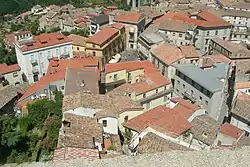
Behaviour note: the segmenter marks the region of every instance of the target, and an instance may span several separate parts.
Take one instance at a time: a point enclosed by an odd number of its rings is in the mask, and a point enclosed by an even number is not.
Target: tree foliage
[[[56,147],[59,133],[59,130],[61,126],[62,113],[61,109],[62,105],[62,100],[63,96],[61,92],[55,92],[55,101],[50,101],[46,99],[38,100],[32,104],[28,105],[28,116],[19,118],[19,119],[15,117],[10,115],[6,116],[0,116],[0,164],[5,162],[10,163],[20,163],[34,161],[39,160],[48,160],[53,151]]]

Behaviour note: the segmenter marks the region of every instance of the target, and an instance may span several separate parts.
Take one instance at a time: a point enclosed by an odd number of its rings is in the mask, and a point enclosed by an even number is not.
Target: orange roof
[[[231,60],[224,55],[222,54],[211,54],[213,55],[208,55],[203,57],[203,61],[202,62],[201,67],[210,67],[215,63],[223,63],[230,64],[231,62]]]
[[[142,17],[142,14],[134,12],[127,12],[129,13],[124,13],[120,14],[115,17],[114,21],[120,22],[131,23],[137,23],[139,22],[141,17]]]
[[[189,123],[187,119],[186,119],[177,112],[167,107],[163,106],[159,106],[146,112],[136,117],[135,117],[123,124],[124,126],[137,131],[138,132],[149,126],[153,128],[157,128],[157,130],[163,130],[174,134],[175,135],[180,135],[186,131],[191,128],[191,124]]]
[[[0,75],[1,75],[13,72],[21,70],[20,66],[17,64],[11,65],[9,66],[5,64],[0,64]]]
[[[71,41],[72,39],[72,44],[74,45],[81,46],[85,47],[86,46],[86,42],[88,38],[78,35],[72,34],[71,33],[68,37]]]
[[[81,69],[85,67],[97,67],[98,65],[98,60],[95,58],[74,58],[70,59],[63,59],[59,61],[57,61],[51,60],[48,67],[47,74],[48,75],[63,71],[65,72],[66,70],[66,68]]]
[[[143,75],[145,76],[140,77],[141,79],[142,80],[131,85],[136,93],[137,94],[141,94],[157,88],[162,86],[169,85],[170,83],[168,79],[163,76],[160,72],[153,72],[155,73],[150,73]]]
[[[13,33],[11,34],[9,34],[5,35],[5,37],[4,41],[5,45],[9,45],[13,47],[14,47],[15,39],[15,34]]]
[[[143,61],[133,61],[121,62],[113,64],[106,64],[105,67],[105,71],[106,73],[110,73],[122,70],[132,71],[142,69],[144,69],[144,72],[147,73],[155,72],[159,71],[154,67],[154,65],[147,60]]]
[[[156,24],[160,23],[166,19],[170,19],[183,21],[188,23],[196,25],[202,27],[210,27],[227,26],[231,26],[231,24],[225,21],[219,17],[206,10],[203,10],[198,13],[198,17],[201,19],[196,19],[192,18],[187,14],[179,12],[171,12],[167,13],[158,19],[154,21],[154,24]]]
[[[192,110],[180,104],[177,104],[173,109],[181,115],[186,119],[188,120],[193,114],[195,111],[196,110]]]
[[[199,58],[199,55],[195,48],[196,47],[189,45],[191,46],[180,46],[179,49],[181,50],[185,57],[185,58],[189,59],[187,58]]]
[[[119,33],[119,30],[115,29],[116,28],[106,27],[108,28],[104,28],[100,31],[95,34],[89,38],[89,42],[99,45],[104,45],[108,40],[109,39],[113,38],[115,35]]]
[[[238,82],[240,83],[235,83],[235,88],[238,89],[250,88],[250,82]]]
[[[23,100],[34,93],[38,90],[43,88],[49,84],[49,83],[61,80],[64,80],[65,75],[65,71],[60,71],[62,72],[57,72],[59,73],[44,76],[38,81],[28,88],[21,98],[18,100],[21,101]]]
[[[223,124],[220,128],[220,133],[222,133],[228,136],[232,137],[236,139],[239,139],[244,131],[226,122],[226,123]]]
[[[69,38],[64,35],[60,33],[45,33],[34,37],[34,41],[33,42],[20,47],[20,50],[24,52],[28,51],[42,48],[55,45],[66,43],[71,41]]]
[[[168,65],[170,65],[175,62],[183,58],[184,58],[184,54],[183,53],[177,46],[171,45],[167,43],[164,43],[153,49],[152,50],[153,55]]]
[[[113,26],[112,27],[120,30],[126,26],[124,25],[119,23],[115,23],[111,25]]]
[[[177,97],[173,98],[169,101],[175,102],[173,103],[177,103],[191,110],[195,111],[201,109],[200,107],[187,101],[187,100]]]

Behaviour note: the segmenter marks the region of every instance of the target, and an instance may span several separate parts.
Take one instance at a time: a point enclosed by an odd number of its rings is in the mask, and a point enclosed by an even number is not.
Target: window
[[[236,36],[238,35],[234,34],[234,38],[238,37]]]
[[[189,61],[192,63],[190,64],[193,64],[193,60]]]
[[[77,48],[78,52],[80,50],[78,46]]]
[[[183,45],[183,42],[180,42],[180,45]]]
[[[146,98],[146,94],[143,94],[143,98]]]
[[[180,61],[178,61],[178,64],[180,64]]]
[[[48,90],[46,89],[44,89],[44,93],[47,94],[48,92]]]
[[[128,116],[125,116],[124,118],[124,122],[127,122],[128,120]]]
[[[92,47],[95,48],[95,44],[92,44]]]
[[[52,57],[50,49],[48,52],[48,59],[51,59]]]
[[[61,90],[64,90],[64,86],[61,86]]]
[[[59,54],[59,49],[57,47],[56,52],[57,57]]]
[[[133,49],[134,47],[134,45],[132,44],[130,44],[130,48]]]
[[[176,92],[179,93],[179,89],[176,89]]]
[[[218,30],[216,30],[215,33],[215,35],[218,35]]]
[[[158,93],[158,89],[156,89],[156,93]]]
[[[195,94],[194,93],[192,89],[191,91],[191,95]]]
[[[206,35],[209,36],[209,31],[207,31]]]
[[[200,101],[202,101],[202,97],[200,95],[199,97]]]
[[[173,36],[175,36],[175,32],[173,32]]]
[[[102,120],[103,127],[107,127],[107,120]]]
[[[208,101],[206,99],[205,104],[208,105]]]
[[[118,79],[118,75],[116,74],[114,74],[114,80],[117,80]]]
[[[13,77],[17,77],[18,76],[18,72],[14,72],[13,75]]]
[[[164,96],[164,102],[165,102],[170,99],[169,98],[168,96]]]
[[[185,84],[183,84],[183,88],[185,88]]]
[[[179,37],[182,37],[184,35],[180,33],[179,32]]]
[[[92,52],[93,56],[96,56],[96,52],[94,51]]]
[[[209,40],[210,39],[205,39],[205,44],[208,44]]]
[[[149,109],[151,105],[150,102],[148,103],[146,103],[146,109]]]
[[[180,82],[181,81],[177,80],[177,84],[180,84]]]

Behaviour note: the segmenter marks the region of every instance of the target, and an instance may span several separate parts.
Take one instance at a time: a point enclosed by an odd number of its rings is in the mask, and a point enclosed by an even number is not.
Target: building
[[[232,108],[230,116],[230,124],[231,124],[236,127],[245,131],[245,135],[249,137],[250,129],[249,127],[250,123],[249,105],[250,100],[250,96],[240,91],[238,91],[233,102]]]
[[[0,90],[0,115],[11,114],[18,114],[20,113],[16,113],[14,109],[14,106],[18,100],[22,95],[29,85],[27,84],[23,84],[18,86],[7,85],[9,86],[1,87]]]
[[[132,150],[136,149],[136,148],[145,135],[151,132],[165,139],[177,144],[185,146],[185,142],[181,143],[183,137],[191,127],[191,124],[183,117],[177,112],[176,112],[169,108],[164,106],[159,106],[157,107],[152,109],[124,123],[123,125],[127,130],[132,132],[133,136],[129,146]]]
[[[47,9],[45,7],[45,9],[39,5],[36,5],[31,8],[31,13],[32,11],[33,15],[39,15],[46,14],[47,13]]]
[[[85,54],[86,50],[86,42],[88,38],[81,36],[73,34],[71,34],[67,37],[72,41],[72,47],[73,53],[78,52],[84,52]]]
[[[248,2],[246,1],[233,1],[229,0],[231,1],[225,0],[220,0],[216,2],[218,3],[217,4],[221,7],[225,9],[237,10],[242,11],[250,11],[250,6]]]
[[[75,113],[74,114],[70,113],[63,113],[62,124],[61,128],[60,128],[57,148],[54,153],[53,159],[54,161],[61,160],[66,160],[79,158],[83,158],[92,160],[101,158],[100,157],[99,155],[99,151],[103,150],[102,144],[103,145],[102,129],[101,127],[94,118],[79,115]]]
[[[228,9],[220,9],[218,10],[212,10],[213,13],[219,16],[225,20],[226,21],[230,23],[234,26],[231,33],[231,37],[230,40],[235,41],[243,41],[247,43],[250,43],[250,38],[249,34],[250,30],[250,19],[249,12],[247,11],[236,10]]]
[[[215,15],[207,10],[202,10],[200,11],[191,13],[171,12],[167,13],[155,21],[154,24],[159,24],[163,22],[167,20],[181,21],[183,23],[177,22],[177,23],[183,26],[180,28],[173,25],[171,27],[177,30],[185,28],[184,29],[187,32],[190,28],[192,31],[194,24],[195,29],[193,34],[189,30],[189,34],[194,36],[195,37],[189,36],[194,39],[193,44],[201,53],[206,53],[208,50],[209,43],[210,39],[215,38],[213,37],[218,37],[225,40],[229,40],[232,26],[231,24],[225,21],[221,18]],[[178,38],[179,36],[182,40],[179,42],[184,42],[182,37],[187,36],[183,34],[186,34],[182,31],[180,35],[178,32]],[[176,40],[176,37],[172,38]],[[172,31],[172,37],[173,35],[174,31],[173,33]]]
[[[196,34],[196,25],[181,21],[177,20],[175,20],[167,19],[160,23],[158,32],[167,37],[167,42],[178,46],[189,45],[193,45]]]
[[[237,144],[244,135],[245,137],[245,132],[242,130],[234,126],[233,125],[226,122],[222,125],[221,126],[218,135],[217,133],[217,137],[216,142],[218,146],[233,146]]]
[[[161,44],[165,43],[165,41],[159,34],[153,33],[143,33],[139,36],[138,41],[138,49],[141,56],[141,59],[145,60],[149,59],[150,55],[150,50],[156,47]]]
[[[169,104],[169,99],[171,98],[172,88],[171,84],[168,79],[163,76],[162,76],[160,72],[150,72],[152,73],[147,73],[140,75],[139,76],[137,80],[133,83],[126,83],[116,88],[112,91],[110,92],[114,93],[127,96],[131,98],[132,100],[137,102],[146,110],[148,110],[156,107],[161,105],[168,106]]]
[[[0,83],[2,83],[4,85],[17,85],[15,86],[19,85],[23,83],[23,79],[20,66],[18,64],[10,65],[9,66],[5,64],[0,64]]]
[[[145,73],[158,72],[156,68],[148,61],[128,61],[126,62],[122,62],[111,64],[106,64],[105,67],[104,80],[101,82],[105,83],[106,91],[108,91],[112,90],[117,87],[125,83],[130,83],[132,84],[137,82],[135,81],[139,81],[139,77],[140,75],[144,75]]]
[[[126,29],[126,48],[137,49],[137,44],[139,35],[144,31],[145,25],[145,20],[146,20],[144,15],[139,13],[131,12],[127,12],[129,13],[123,13],[119,14],[115,17],[114,22],[120,23],[124,25],[125,25]]]
[[[54,59],[56,60],[51,60],[51,61],[48,68],[47,74],[41,78],[38,82],[35,83],[26,90],[23,95],[19,100],[17,106],[22,106],[21,105],[21,104],[31,100],[42,98],[54,99],[53,98],[53,92],[56,91],[61,91],[63,94],[68,92],[68,89],[66,92],[66,87],[70,87],[73,85],[69,82],[67,82],[69,77],[73,77],[76,75],[74,70],[88,69],[89,68],[94,70],[94,71],[98,68],[98,63],[96,59],[70,59],[60,60]],[[78,82],[80,83],[75,83],[74,88],[75,89],[71,88],[71,91],[79,90],[83,79],[82,79]],[[66,82],[68,84],[65,84],[65,80]],[[76,79],[77,77],[73,78]]]
[[[90,36],[95,34],[96,33],[100,31],[101,27],[108,25],[110,21],[109,20],[109,16],[105,14],[100,14],[102,15],[92,16],[90,19],[90,26],[89,28],[90,32]]]
[[[86,56],[91,55],[98,58],[102,67],[111,60],[113,56],[114,56],[118,53],[123,51],[125,48],[125,27],[121,24],[114,24],[110,27],[106,27],[94,35],[90,37],[86,44]]]
[[[227,64],[221,63],[220,64],[216,64],[210,69],[204,70],[198,67],[193,65],[183,64],[175,65],[176,71],[174,79],[175,79],[174,84],[174,91],[178,96],[183,98],[188,99],[194,103],[206,109],[208,115],[221,123],[223,121],[224,117],[228,115],[228,110],[226,105],[226,101],[228,96],[227,89],[227,83],[229,66]]]
[[[63,113],[77,113],[82,116],[96,118],[97,122],[101,124],[103,128],[103,136],[108,137],[111,135],[117,135],[122,123],[135,117],[143,112],[143,108],[128,97],[124,96],[120,96],[112,94],[107,95],[93,94],[89,92],[76,92],[65,96],[63,100]]]
[[[168,79],[173,79],[174,73],[175,75],[175,70],[174,65],[179,64],[187,63],[190,64],[198,65],[199,59],[200,56],[193,46],[180,46],[180,47],[168,44],[169,43],[164,43],[152,49],[151,48],[149,60],[164,76],[170,78]]]
[[[208,69],[212,68],[214,64],[219,63],[224,63],[230,65],[232,61],[229,58],[222,54],[218,53],[216,53],[212,54],[204,55],[201,59],[200,57],[199,63],[199,67],[203,69]]]
[[[62,34],[58,33],[47,33],[36,36],[33,36],[29,33],[16,33],[15,36],[16,44],[15,42],[15,47],[17,59],[22,73],[24,73],[29,83],[33,83],[39,80],[43,76],[47,73],[49,62],[53,57],[57,57],[59,59],[65,59],[73,57],[72,48],[72,44],[71,40]]]

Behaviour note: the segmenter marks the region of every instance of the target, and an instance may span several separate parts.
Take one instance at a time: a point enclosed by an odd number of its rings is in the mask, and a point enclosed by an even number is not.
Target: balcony
[[[184,96],[193,102],[197,101],[196,100],[196,99],[193,95],[186,91],[183,93]]]
[[[34,74],[38,74],[39,72],[38,68],[37,67],[33,67],[32,70],[33,75]]]

